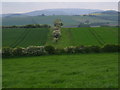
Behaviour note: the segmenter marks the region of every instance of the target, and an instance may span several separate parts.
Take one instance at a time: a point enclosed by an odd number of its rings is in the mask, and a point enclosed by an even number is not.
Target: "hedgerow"
[[[112,52],[120,52],[120,45],[114,45],[108,44],[101,47],[99,46],[82,46],[84,45],[78,46],[71,46],[64,48],[56,48],[52,46],[30,46],[26,48],[19,48],[21,47],[16,48],[4,47],[2,49],[2,56],[4,57],[8,57],[23,56],[38,56],[45,55],[49,55],[53,54],[51,55],[66,54],[70,54],[85,53],[100,53],[109,52],[107,53]]]

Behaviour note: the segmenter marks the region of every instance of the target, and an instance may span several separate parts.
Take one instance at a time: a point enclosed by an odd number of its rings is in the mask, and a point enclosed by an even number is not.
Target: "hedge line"
[[[12,48],[6,47],[2,48],[2,56],[4,57],[8,57],[23,56],[37,56],[46,55],[57,54],[55,55],[60,54],[68,54],[83,53],[95,53],[110,52],[120,52],[120,45],[112,45],[108,44],[101,47],[99,46],[82,46],[84,45],[80,46],[70,46],[65,48],[59,49],[61,48],[56,48],[52,46],[30,46],[26,48],[22,48],[20,47],[16,48]]]

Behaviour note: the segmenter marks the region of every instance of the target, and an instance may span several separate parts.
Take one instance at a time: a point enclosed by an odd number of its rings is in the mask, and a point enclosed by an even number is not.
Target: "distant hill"
[[[95,15],[97,19],[98,18],[107,20],[118,21],[118,11],[110,10],[106,10],[108,11],[98,12],[93,13],[90,15]]]
[[[35,11],[27,13],[19,14],[13,14],[7,15],[3,15],[2,21],[2,25],[17,25],[34,24],[46,24],[53,25],[54,20],[59,18],[60,19],[63,21],[65,27],[66,26],[77,25],[81,23],[81,22],[83,23],[87,20],[89,20],[90,23],[93,23],[92,25],[96,25],[94,23],[97,23],[98,25],[102,23],[108,23],[112,25],[117,25],[118,19],[118,12],[116,11],[111,10],[107,11],[98,10],[82,9],[48,9],[50,10],[46,9],[48,10]],[[59,15],[59,14],[63,14],[64,15]]]
[[[102,12],[102,10],[92,9],[48,9],[44,10],[40,10],[27,13],[25,13],[25,15],[34,16],[45,14],[46,15],[80,15],[87,14],[95,12]]]
[[[107,14],[114,15],[118,14],[118,12],[114,10],[110,10],[106,11],[100,13]]]
[[[51,15],[79,15],[88,14],[96,12],[102,12],[102,10],[92,9],[74,9],[70,8],[72,9],[51,9],[39,10],[26,13],[16,14],[18,13],[14,14],[5,14],[1,15],[4,17],[8,16],[6,17],[11,16],[9,17],[14,16],[23,16],[21,15],[35,16],[42,15],[43,14],[48,16]]]

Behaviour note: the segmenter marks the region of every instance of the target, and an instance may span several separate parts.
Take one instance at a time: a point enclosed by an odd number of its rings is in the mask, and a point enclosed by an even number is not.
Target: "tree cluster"
[[[60,19],[57,19],[56,21],[55,19],[53,32],[52,35],[53,33],[53,38],[55,42],[57,42],[61,35],[61,26],[63,26],[63,24]]]
[[[19,25],[7,26],[2,26],[3,30],[5,28],[50,28],[50,25],[44,24],[29,24],[27,25]]]

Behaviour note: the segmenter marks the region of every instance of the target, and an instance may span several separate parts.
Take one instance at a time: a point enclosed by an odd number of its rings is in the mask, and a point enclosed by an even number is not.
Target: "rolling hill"
[[[17,25],[34,24],[46,24],[53,25],[54,20],[59,18],[60,19],[63,21],[65,27],[66,26],[76,25],[80,24],[80,22],[84,23],[87,20],[89,20],[90,23],[108,23],[112,25],[117,25],[118,20],[118,16],[117,11],[105,11],[97,10],[81,9],[57,9],[53,10],[55,9],[51,9],[49,10],[35,11],[27,13],[19,14],[17,14],[3,15],[2,20],[2,24],[5,25]],[[42,15],[43,14],[45,15]]]
[[[104,10],[92,9],[85,9],[73,8],[69,9],[71,8],[68,9],[68,8],[64,9],[50,9],[38,10],[30,12],[18,14],[19,13],[11,14],[4,14],[1,16],[6,17],[19,16],[25,15],[30,16],[35,16],[42,15],[43,14],[48,16],[51,15],[79,15],[88,14],[96,12],[101,12]]]
[[[111,24],[117,24],[117,16],[112,17],[114,16],[88,16],[90,15],[86,16],[81,15],[79,16],[71,16],[61,15],[57,15],[55,16],[24,16],[20,17],[22,16],[8,17],[2,18],[2,22],[3,26],[6,25],[19,25],[34,24],[46,24],[53,25],[54,20],[60,18],[64,24],[64,26],[77,25],[81,24],[79,23],[82,22],[84,23],[86,20],[89,20],[90,23],[107,23],[109,22]],[[114,20],[112,19],[111,21],[111,17],[114,18],[116,19]],[[104,18],[107,17],[107,19]]]

